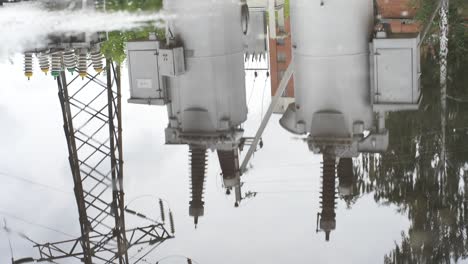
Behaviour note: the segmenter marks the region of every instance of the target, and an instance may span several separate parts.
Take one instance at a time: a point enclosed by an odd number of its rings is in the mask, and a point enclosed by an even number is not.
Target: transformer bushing
[[[28,79],[29,80],[33,75],[33,66],[32,53],[25,53],[24,56],[24,74]]]
[[[85,76],[86,78],[87,72],[87,53],[82,50],[81,50],[78,55],[78,59],[77,63],[78,65],[78,70],[79,76],[83,78],[83,80]]]
[[[73,73],[76,69],[77,61],[77,57],[74,50],[72,49],[70,49],[63,53],[63,59],[65,68],[71,73]]]
[[[319,225],[320,230],[325,232],[326,241],[329,241],[331,231],[336,230],[336,215],[335,211],[336,201],[336,187],[335,183],[336,173],[336,164],[335,157],[330,155],[325,154],[323,155],[322,174],[322,181],[321,204],[321,209]]]
[[[240,179],[239,168],[239,164],[238,149],[234,149],[232,150],[218,150],[217,152],[222,174],[223,179],[224,183],[224,187],[231,188],[239,184]]]
[[[339,182],[339,194],[344,197],[348,197],[352,195],[353,193],[354,174],[353,169],[353,162],[352,158],[340,158],[337,171]]]
[[[47,74],[49,71],[50,67],[50,63],[49,56],[45,53],[40,53],[38,54],[39,66],[40,68],[43,73],[47,75]]]
[[[91,59],[94,70],[98,73],[101,73],[103,70],[103,56],[100,50],[93,50],[90,54]]]
[[[61,71],[63,70],[62,63],[62,53],[61,51],[57,51],[57,52],[52,53],[51,58],[51,74],[54,78],[55,79],[59,76]]]
[[[196,228],[198,222],[198,218],[204,215],[204,191],[205,175],[207,164],[207,160],[206,149],[202,147],[196,146],[190,146],[190,151],[191,181],[191,198],[189,210],[189,215],[194,217],[194,223]]]

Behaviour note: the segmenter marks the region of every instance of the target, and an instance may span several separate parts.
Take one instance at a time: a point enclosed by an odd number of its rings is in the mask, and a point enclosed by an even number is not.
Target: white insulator
[[[80,76],[84,78],[87,74],[87,54],[85,53],[80,53],[78,56],[78,71]]]
[[[62,56],[63,56],[61,51],[57,52],[56,52],[51,55],[51,64],[52,66],[51,73],[54,78],[58,77],[63,68],[62,67]]]
[[[102,72],[103,68],[103,57],[100,51],[94,51],[90,54],[94,70],[99,73]]]
[[[40,53],[38,56],[39,64],[39,66],[42,72],[44,72],[46,74],[48,73],[50,66],[50,64],[49,55],[44,53]]]
[[[70,72],[74,72],[76,67],[77,59],[74,50],[70,49],[65,52],[63,56],[63,60],[65,68]]]
[[[33,68],[32,53],[25,53],[24,56],[24,73],[28,80],[32,77],[33,73]]]

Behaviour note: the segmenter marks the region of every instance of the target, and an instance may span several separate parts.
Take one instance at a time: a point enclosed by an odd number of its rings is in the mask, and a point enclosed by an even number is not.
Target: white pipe
[[[243,174],[247,166],[250,159],[255,151],[257,146],[264,131],[279,100],[284,91],[285,91],[294,71],[294,63],[291,61],[284,75],[274,96],[268,109],[256,134],[252,144],[249,149],[241,165],[240,169],[240,173]]]

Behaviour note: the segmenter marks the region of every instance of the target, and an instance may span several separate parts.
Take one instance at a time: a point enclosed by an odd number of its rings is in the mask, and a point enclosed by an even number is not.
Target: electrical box
[[[370,46],[371,50],[371,57],[370,61],[371,69],[371,88],[374,111],[390,111],[415,110],[419,107],[420,91],[420,53],[418,45],[419,37],[415,36],[396,35],[388,37],[374,39]]]
[[[128,103],[158,105],[165,105],[167,102],[167,94],[163,80],[163,79],[160,75],[160,68],[158,62],[158,57],[159,41],[148,40],[150,41],[133,41],[127,43],[127,54],[130,88],[130,98]]]
[[[185,60],[184,51],[183,47],[177,47],[175,48],[165,48],[159,49],[158,62],[160,66],[160,74],[163,76],[174,77],[183,74],[185,71]]]

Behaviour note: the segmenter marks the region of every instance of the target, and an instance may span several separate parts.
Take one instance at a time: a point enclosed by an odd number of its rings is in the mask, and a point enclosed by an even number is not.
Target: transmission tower
[[[130,229],[126,229],[123,183],[123,166],[120,67],[111,61],[106,59],[105,68],[105,74],[89,74],[92,65],[88,65],[87,75],[81,75],[61,71],[57,79],[59,97],[63,118],[65,134],[68,148],[69,160],[74,186],[74,192],[78,209],[81,236],[75,239],[35,245],[39,252],[40,259],[27,258],[15,261],[14,263],[53,261],[68,258],[75,258],[87,264],[104,263],[113,263],[126,264],[131,263],[129,257],[129,249],[134,246],[146,243],[155,246],[172,237],[163,224],[157,222],[147,226]],[[171,222],[171,229],[174,234],[173,227]],[[73,77],[68,80],[67,75]]]

